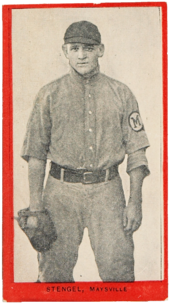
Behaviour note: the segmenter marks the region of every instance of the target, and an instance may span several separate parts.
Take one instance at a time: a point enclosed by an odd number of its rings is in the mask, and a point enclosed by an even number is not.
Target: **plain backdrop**
[[[102,41],[105,45],[105,55],[100,61],[101,72],[128,85],[135,95],[138,101],[141,114],[151,146],[147,151],[147,155],[151,174],[144,182],[143,191],[143,222],[141,228],[134,233],[135,251],[135,275],[137,281],[148,280],[159,280],[163,279],[162,264],[162,239],[163,234],[162,227],[162,58],[161,11],[157,8],[142,7],[134,8],[76,8],[24,9],[13,9],[12,20],[13,69],[14,151],[14,212],[16,216],[18,210],[29,206],[29,197],[27,171],[27,163],[19,157],[26,128],[26,124],[31,110],[35,96],[42,86],[60,77],[69,71],[68,63],[62,52],[63,37],[66,29],[72,22],[86,20],[95,23],[101,32]],[[37,256],[23,232],[22,232],[15,222],[15,237],[14,243],[15,268],[15,282],[36,282],[38,270]],[[93,253],[88,238],[88,231],[85,230],[84,237],[79,250],[79,257],[74,272],[75,281],[100,281]],[[122,177],[126,199],[129,195],[129,179],[126,173],[126,160],[120,167],[120,173]]]

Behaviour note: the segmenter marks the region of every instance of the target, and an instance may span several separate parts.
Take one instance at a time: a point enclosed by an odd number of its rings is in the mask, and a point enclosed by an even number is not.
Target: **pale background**
[[[73,22],[83,20],[91,21],[97,25],[102,35],[102,41],[105,45],[105,55],[100,61],[101,72],[128,85],[135,95],[138,101],[141,114],[151,146],[147,152],[151,175],[144,181],[143,194],[143,222],[141,228],[134,234],[135,248],[135,275],[137,281],[146,280],[159,280],[163,278],[162,269],[162,245],[162,226],[161,222],[162,214],[162,134],[162,68],[161,11],[157,8],[149,8],[100,8],[60,9],[56,8],[50,9],[31,9],[13,10],[12,36],[13,40],[13,90],[14,124],[14,212],[16,216],[18,209],[27,207],[29,203],[29,198],[27,174],[27,163],[19,157],[28,119],[35,96],[41,87],[68,72],[68,63],[62,53],[61,47],[65,30]],[[35,282],[37,278],[37,259],[36,254],[23,232],[15,224],[15,246],[14,251],[15,261],[15,282]],[[100,281],[92,250],[89,242],[87,230],[85,230],[84,238],[79,251],[79,258],[74,271],[74,277],[76,281]],[[120,169],[127,200],[129,193],[129,181],[126,172],[126,160]]]

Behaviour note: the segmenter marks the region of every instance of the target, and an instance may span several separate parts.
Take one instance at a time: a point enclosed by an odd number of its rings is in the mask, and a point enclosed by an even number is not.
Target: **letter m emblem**
[[[129,124],[132,129],[137,132],[142,130],[143,128],[143,124],[139,113],[137,112],[132,112],[129,116]]]

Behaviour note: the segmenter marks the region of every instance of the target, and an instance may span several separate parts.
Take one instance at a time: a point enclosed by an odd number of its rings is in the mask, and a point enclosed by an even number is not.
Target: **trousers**
[[[58,237],[49,251],[38,254],[39,270],[38,280],[41,282],[74,282],[73,275],[73,270],[78,258],[78,250],[83,236],[84,228],[87,226],[91,245],[93,250],[100,277],[105,282],[115,281],[120,282],[134,281],[134,259],[133,255],[134,247],[132,234],[126,234],[123,229],[123,210],[125,207],[125,200],[120,175],[116,176],[113,180],[96,184],[85,184],[77,183],[77,184],[62,182],[49,175],[44,192],[43,199],[44,207],[47,208],[55,225]]]

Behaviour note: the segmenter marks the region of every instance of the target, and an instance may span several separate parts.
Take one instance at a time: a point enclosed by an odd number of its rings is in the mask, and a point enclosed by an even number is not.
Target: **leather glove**
[[[56,229],[55,228],[48,211],[46,209],[42,211],[30,211],[29,208],[21,209],[18,213],[18,218],[16,218],[20,227],[24,232],[27,236],[31,244],[35,250],[39,252],[43,252],[48,250],[50,249],[53,242],[56,241],[57,237]],[[30,226],[27,222],[29,218],[33,218],[34,225]]]

